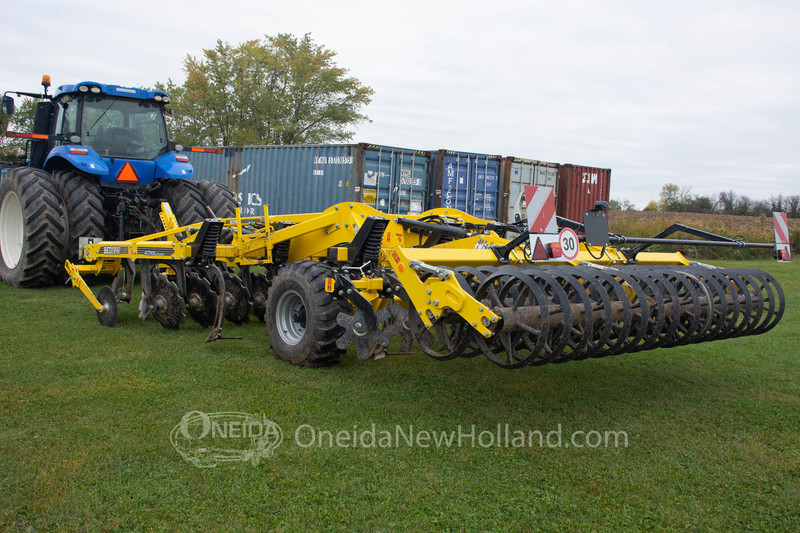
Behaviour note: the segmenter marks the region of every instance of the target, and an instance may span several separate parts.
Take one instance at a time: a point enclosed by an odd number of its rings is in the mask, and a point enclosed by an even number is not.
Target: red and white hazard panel
[[[779,262],[791,262],[791,256],[788,223],[788,218],[786,213],[778,212],[773,212],[775,237],[776,247],[775,247],[777,258]]]
[[[529,225],[529,232],[539,234],[543,233],[550,234],[557,234],[558,230],[556,219],[554,195],[553,188],[525,185],[524,189],[526,202],[527,218]]]

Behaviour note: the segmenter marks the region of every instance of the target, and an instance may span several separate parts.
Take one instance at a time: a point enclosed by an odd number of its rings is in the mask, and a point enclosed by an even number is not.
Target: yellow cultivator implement
[[[315,214],[261,216],[214,219],[179,227],[167,203],[162,205],[163,232],[132,240],[83,242],[79,262],[65,264],[73,285],[80,288],[94,306],[101,324],[115,326],[118,303],[131,300],[137,264],[142,292],[140,317],[151,315],[166,328],[178,328],[187,315],[211,330],[207,340],[222,338],[222,322],[245,323],[253,313],[265,323],[274,353],[281,359],[303,366],[333,365],[352,344],[361,359],[383,355],[393,337],[400,337],[404,351],[414,343],[436,360],[483,355],[506,369],[574,360],[763,333],[775,326],[784,312],[784,296],[778,283],[766,272],[747,269],[727,269],[692,263],[678,253],[648,253],[645,246],[666,242],[662,235],[652,239],[631,239],[609,234],[602,215],[597,225],[560,220],[562,235],[529,234],[522,224],[508,225],[477,219],[457,210],[436,209],[414,216],[389,216],[360,203],[344,203]],[[773,246],[741,242],[680,227],[708,240],[689,242],[723,246]],[[114,284],[93,294],[82,276],[97,274],[115,275]],[[627,244],[639,245],[633,249],[614,247]]]

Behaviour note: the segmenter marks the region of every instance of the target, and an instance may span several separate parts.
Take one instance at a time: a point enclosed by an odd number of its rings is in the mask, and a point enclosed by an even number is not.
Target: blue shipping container
[[[443,150],[440,150],[433,155],[436,189],[434,206],[459,209],[479,218],[498,221],[500,193],[499,178],[500,178],[501,156]]]
[[[270,214],[289,214],[321,211],[337,203],[355,200],[354,170],[357,150],[355,145],[289,145],[281,146],[223,147],[222,154],[210,153],[186,152],[195,170],[196,179],[209,179],[224,183],[236,194],[241,206],[243,216],[255,216],[263,213],[263,205],[268,205]]]
[[[360,201],[386,213],[401,214],[418,214],[427,208],[428,178],[430,166],[430,156],[428,152],[408,149],[367,144],[359,144],[359,169],[361,193]]]
[[[263,213],[263,205],[267,204],[271,214],[319,212],[337,203],[351,201],[363,202],[383,212],[395,214],[417,214],[427,207],[428,181],[430,158],[427,152],[361,143],[346,145],[301,145],[226,147],[220,153],[186,152],[195,169],[196,179],[209,179],[226,184],[238,197],[244,217]]]

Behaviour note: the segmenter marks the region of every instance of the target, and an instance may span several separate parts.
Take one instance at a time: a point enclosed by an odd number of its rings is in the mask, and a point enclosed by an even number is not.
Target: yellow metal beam
[[[444,276],[431,275],[423,281],[412,266],[414,260],[405,254],[410,251],[415,252],[422,249],[394,248],[387,250],[387,263],[393,270],[412,302],[424,325],[428,328],[432,327],[433,323],[442,317],[446,309],[451,309],[461,317],[484,337],[490,337],[492,333],[491,326],[498,321],[498,316],[482,303],[477,301],[461,287],[454,275]]]
[[[65,268],[69,275],[73,287],[79,288],[84,295],[89,301],[92,306],[98,311],[103,311],[103,305],[98,301],[85,281],[81,276],[80,269],[68,261],[65,262]]]

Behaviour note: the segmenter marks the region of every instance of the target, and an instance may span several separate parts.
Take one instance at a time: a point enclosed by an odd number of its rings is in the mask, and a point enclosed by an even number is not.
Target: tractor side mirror
[[[14,99],[8,95],[4,95],[2,98],[1,110],[3,115],[9,116],[13,116],[15,110]]]

